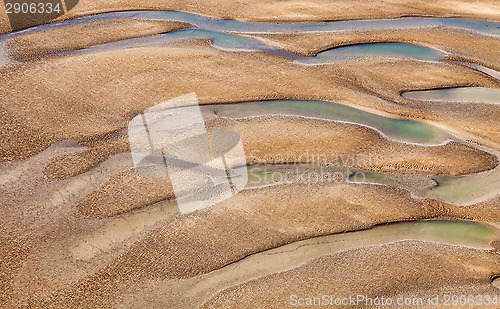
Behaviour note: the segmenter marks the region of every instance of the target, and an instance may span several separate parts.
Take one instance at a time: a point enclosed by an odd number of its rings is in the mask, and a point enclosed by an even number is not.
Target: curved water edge
[[[126,12],[106,13],[34,27],[6,34],[0,36],[0,66],[6,65],[10,60],[5,50],[5,42],[19,35],[66,26],[105,20],[123,18],[130,18],[153,21],[176,21],[192,24],[196,29],[174,31],[170,33],[148,37],[126,40],[99,45],[78,51],[67,52],[62,54],[93,52],[159,44],[189,38],[203,38],[212,40],[214,46],[224,49],[242,51],[266,51],[293,59],[304,64],[318,63],[355,58],[352,53],[360,53],[361,57],[369,54],[414,57],[418,60],[436,61],[446,56],[442,52],[426,47],[408,44],[395,44],[389,48],[375,44],[370,44],[366,47],[355,47],[351,46],[325,51],[312,60],[307,57],[300,57],[266,44],[259,40],[242,36],[237,34],[285,32],[337,32],[341,31],[385,29],[410,29],[426,27],[443,27],[456,28],[470,31],[483,35],[500,37],[500,23],[454,18],[406,18],[383,20],[356,20],[307,24],[299,23],[251,23],[232,20],[219,20],[188,13],[172,11],[130,11]]]
[[[403,241],[419,241],[437,244],[486,250],[491,250],[491,241],[500,239],[500,230],[479,223],[464,221],[419,221],[395,223],[379,226],[366,230],[349,232],[311,238],[253,254],[206,275],[176,282],[177,291],[172,295],[187,295],[185,303],[197,302],[201,294],[212,295],[228,286],[233,286],[254,278],[296,267],[320,256],[372,246],[392,244]],[[441,144],[454,136],[439,128],[423,122],[383,117],[339,104],[319,101],[281,100],[230,104],[206,105],[201,108],[211,111],[222,117],[241,118],[275,115],[296,116],[360,124],[374,129],[388,137],[402,142],[431,145]],[[70,246],[69,250],[51,251],[46,255],[41,255],[41,259],[56,262],[46,264],[56,269],[69,260],[90,261],[95,270],[106,255],[120,254],[149,231],[175,216],[179,215],[175,202],[166,201],[105,220],[98,228],[89,229]],[[243,51],[268,51],[294,59],[298,62],[311,59],[311,65],[372,55],[408,57],[424,61],[438,61],[446,55],[430,48],[406,44],[368,44],[364,47],[345,47],[323,52],[314,58],[298,57],[267,45],[261,41],[214,29],[189,29],[156,36],[112,43],[86,49],[78,52],[102,51],[111,48],[119,49],[190,38],[209,38],[219,49]],[[487,172],[472,176],[435,178],[438,184],[434,189],[426,189],[425,196],[460,204],[463,198],[472,198],[477,201],[487,189],[489,194],[500,187],[500,176],[498,167],[494,172]],[[0,67],[9,62],[8,57],[1,45],[5,43],[0,36]],[[391,178],[374,173],[369,181],[391,183]],[[75,187],[81,188],[87,185],[84,177],[76,178]],[[263,185],[274,184],[274,179],[264,178]],[[492,284],[500,289],[500,279],[496,277]],[[221,25],[234,26],[231,21],[220,21]],[[89,192],[79,191],[75,193],[66,194],[84,195]],[[74,274],[83,275],[82,269],[75,269]],[[104,176],[110,171],[94,170]],[[314,31],[349,31],[353,28],[346,30],[309,30]],[[52,218],[53,212],[47,212],[44,218]],[[8,180],[14,179],[14,171]],[[60,261],[53,256],[64,257]],[[95,179],[87,178],[95,183]],[[66,54],[77,53],[73,51]]]
[[[58,27],[112,19],[130,18],[155,21],[175,21],[189,23],[199,29],[223,32],[234,32],[259,34],[277,32],[330,32],[360,30],[374,30],[407,29],[429,27],[446,27],[467,30],[484,35],[495,36],[500,36],[500,23],[496,22],[457,18],[413,17],[408,17],[393,19],[359,20],[338,21],[315,23],[276,23],[246,22],[234,20],[221,20],[194,14],[176,11],[125,11],[123,12],[103,13],[29,28],[1,35],[0,38],[36,31],[41,31]]]
[[[274,115],[299,116],[307,118],[319,119],[333,121],[353,123],[366,126],[376,130],[389,138],[399,141],[409,143],[432,145],[440,144],[453,139],[452,135],[437,127],[423,122],[385,117],[374,114],[333,102],[305,100],[273,100],[271,101],[261,101],[238,103],[203,105],[201,107],[202,111],[210,111],[221,117],[234,118],[245,118]]]
[[[411,91],[402,93],[402,96],[410,99],[428,101],[454,102],[473,103],[477,103],[500,104],[500,89],[487,88],[483,87],[459,87],[455,88],[450,88],[430,90],[425,90]]]
[[[497,277],[493,279],[492,284],[495,287],[499,289],[500,289],[500,277]]]
[[[468,175],[459,177],[453,176],[438,176],[428,178],[434,181],[435,185],[419,188],[415,186],[411,187],[400,182],[395,175],[365,171],[361,171],[362,177],[358,175],[351,175],[349,180],[354,183],[368,183],[400,187],[411,191],[413,196],[417,198],[430,198],[458,206],[469,206],[495,198],[500,192],[500,169],[496,168],[493,170],[473,175]],[[413,177],[408,177],[410,182]]]
[[[482,228],[491,229],[486,226],[478,226],[473,223],[469,226],[470,222],[460,221],[421,221],[417,222],[407,222],[376,226],[370,229],[316,237],[291,243],[275,248],[255,253],[212,272],[185,280],[167,281],[157,291],[151,290],[153,297],[158,292],[158,297],[162,297],[163,291],[167,287],[176,291],[180,295],[189,295],[188,307],[198,307],[211,296],[227,288],[236,286],[254,279],[286,271],[303,265],[317,258],[343,252],[376,246],[389,245],[405,241],[433,243],[439,245],[471,247],[478,249],[492,249],[486,243],[490,238],[484,236]],[[469,242],[468,232],[480,237],[475,241]],[[455,237],[447,237],[453,233],[457,233]],[[461,235],[465,237],[463,243],[460,239]],[[173,304],[177,301],[174,295]]]
[[[500,36],[500,23],[450,18],[405,18],[390,20],[369,20],[319,23],[315,24],[296,24],[248,23],[230,20],[217,20],[188,13],[155,11],[109,13],[91,16],[30,28],[0,36],[0,46],[15,36],[65,26],[103,20],[121,18],[132,18],[150,20],[165,20],[192,23],[197,29],[180,30],[156,36],[127,40],[95,46],[81,51],[73,51],[68,53],[86,52],[140,46],[190,38],[209,38],[220,48],[229,50],[268,51],[294,59],[298,62],[305,61],[321,63],[344,57],[352,57],[353,52],[363,56],[376,54],[383,55],[394,52],[396,56],[408,56],[416,58],[439,60],[444,54],[431,48],[416,45],[395,43],[369,44],[336,48],[319,53],[317,57],[301,57],[284,52],[259,40],[235,34],[233,33],[260,33],[301,31],[316,32],[329,32],[358,30],[415,28],[441,26],[464,29],[485,35]],[[419,143],[438,143],[446,140],[449,134],[430,125],[414,121],[395,119],[374,115],[344,106],[340,107],[333,103],[314,101],[306,105],[297,101],[278,106],[276,102],[259,102],[259,107],[240,104],[228,106],[221,105],[216,112],[221,116],[236,117],[249,117],[273,114],[293,115],[339,121],[353,122],[374,128],[386,135],[397,140]],[[466,177],[454,179],[450,178],[437,179],[439,186],[432,191],[438,197],[450,188],[459,183],[468,188],[474,187],[465,184],[464,179],[470,179]],[[489,182],[496,184],[498,179],[496,175],[484,174]],[[475,64],[459,63],[476,69],[494,71]],[[0,64],[5,63],[5,50],[0,47]],[[453,189],[448,192],[454,192],[459,189]]]
[[[469,175],[460,177],[448,176],[437,176],[433,178],[437,183],[437,186],[424,191],[420,193],[421,196],[435,199],[461,206],[468,206],[494,198],[500,193],[500,168],[497,167],[493,170],[473,175]]]
[[[152,47],[188,39],[203,39],[210,40],[213,47],[223,51],[244,52],[266,52],[292,60],[292,63],[297,65],[314,66],[359,59],[365,57],[387,57],[408,58],[420,61],[432,62],[449,61],[447,52],[429,47],[407,43],[369,43],[335,47],[318,53],[314,57],[302,56],[286,51],[257,39],[232,33],[195,29],[183,29],[152,36],[124,40],[92,46],[84,49],[61,52],[56,55],[72,55],[121,50],[132,48]],[[500,81],[500,72],[480,65],[464,62],[452,61],[458,64],[484,73]],[[2,61],[2,43],[0,39],[0,67],[6,64],[7,60]],[[4,52],[4,59],[9,56]]]
[[[368,43],[366,44],[359,44],[347,46],[336,47],[319,53],[313,57],[296,57],[294,62],[306,65],[311,65],[326,64],[340,61],[355,60],[364,57],[372,57],[376,56],[381,57],[394,57],[409,58],[421,61],[438,61],[446,59],[447,54],[439,50],[428,47],[418,45],[402,43]]]
[[[432,198],[450,204],[458,206],[469,206],[495,198],[500,192],[500,167],[476,174],[456,177],[457,176],[423,176],[401,175],[357,169],[344,166],[324,166],[302,163],[293,163],[291,164],[260,164],[234,168],[235,173],[242,174],[239,169],[246,169],[247,181],[247,188],[251,189],[279,185],[295,183],[315,184],[320,183],[347,183],[370,184],[401,188],[410,192],[413,198]],[[233,181],[238,182],[239,178],[234,176]]]
[[[437,186],[417,193],[418,197],[431,198],[459,206],[468,206],[487,201],[500,195],[500,163],[494,169],[471,175],[457,176],[437,176],[432,178],[437,182]],[[467,141],[462,142],[469,146],[496,156],[500,161],[500,151],[492,149]]]
[[[321,183],[326,184],[359,183],[366,183],[400,188],[412,192],[417,192],[430,189],[438,185],[431,177],[408,175],[401,175],[369,171],[351,167],[342,164],[342,155],[337,158],[340,164],[327,165],[323,162],[306,163],[294,162],[275,164],[257,164],[233,168],[233,170],[238,176],[231,178],[235,182],[246,181],[245,189],[253,189],[278,185],[295,184],[303,184],[312,185]]]
[[[373,246],[385,245],[405,241],[416,241],[484,250],[492,250],[490,243],[500,237],[499,231],[491,226],[469,221],[450,221],[425,220],[419,221],[383,224],[364,230],[350,231],[322,236],[316,236],[282,246],[268,249],[248,256],[241,260],[230,263],[218,270],[177,282],[176,286],[181,289],[186,288],[194,294],[206,293],[230,284],[245,281],[251,278],[296,267],[314,258],[329,254]],[[111,218],[97,228],[89,230],[81,235],[67,248],[61,248],[62,252],[54,249],[42,257],[43,260],[55,261],[72,267],[74,261],[84,262],[92,268],[110,256],[118,256],[125,251],[148,232],[174,217],[179,215],[175,202],[165,201],[125,214]],[[214,283],[207,285],[205,280]],[[55,268],[59,265],[51,263]]]
[[[500,81],[500,72],[484,66],[474,63],[465,62],[457,61],[452,61],[460,65],[466,66],[473,69],[477,71],[479,71],[499,81]]]
[[[487,201],[500,195],[500,164],[494,169],[470,175],[458,176],[435,176],[431,178],[436,184],[432,186],[417,189],[406,186],[406,189],[410,190],[415,197],[420,198],[430,198],[458,206],[468,206]],[[395,181],[395,175],[366,171],[362,171],[364,179],[349,179],[353,182],[362,183],[371,183],[385,185],[394,185]],[[500,159],[500,152],[469,142],[463,141],[466,145],[494,155]],[[399,184],[398,186],[403,187]]]
[[[347,234],[334,234],[327,237],[337,237],[341,238],[345,235],[356,233],[362,233],[371,231],[382,232],[386,237],[402,239],[416,239],[424,241],[442,242],[454,245],[485,249],[492,249],[490,242],[500,238],[500,231],[491,226],[471,221],[428,220],[409,222],[389,223],[365,230],[347,232]],[[109,251],[122,242],[154,227],[159,223],[178,215],[178,211],[175,201],[163,201],[141,209],[117,216],[98,229],[89,233],[88,237],[72,247],[71,251],[75,259],[88,260],[94,258],[97,253]],[[258,188],[250,188],[246,190],[258,190]],[[411,235],[415,238],[403,238]]]
[[[490,200],[500,194],[500,168],[498,167],[492,170],[472,175],[460,176],[440,176],[430,177],[429,180],[433,180],[435,184],[431,186],[410,186],[403,183],[398,179],[396,175],[366,171],[360,171],[363,177],[351,175],[348,180],[354,183],[368,183],[401,187],[411,191],[413,196],[417,198],[430,198],[458,206],[469,206]],[[407,182],[411,182],[415,183],[417,179],[409,176]]]
[[[320,52],[315,57],[300,56],[290,52],[285,51],[254,38],[231,33],[211,31],[212,30],[189,29],[185,29],[154,36],[125,40],[93,46],[85,49],[63,52],[58,55],[69,55],[118,50],[141,47],[154,46],[189,39],[206,39],[211,41],[212,45],[216,48],[224,51],[247,52],[266,52],[287,58],[294,61],[291,63],[302,65],[320,65],[343,61],[355,60],[364,57],[390,57],[409,58],[421,61],[441,61],[446,59],[447,54],[439,50],[424,46],[402,43],[372,43],[349,46],[343,46]]]

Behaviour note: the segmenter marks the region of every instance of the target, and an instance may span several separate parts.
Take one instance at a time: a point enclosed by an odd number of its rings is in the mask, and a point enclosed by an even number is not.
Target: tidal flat
[[[363,295],[372,297],[424,299],[421,308],[450,308],[443,303],[431,306],[428,300],[443,293],[498,298],[500,269],[500,124],[499,88],[500,7],[492,1],[341,1],[272,1],[250,0],[241,3],[199,0],[190,4],[177,1],[82,1],[53,21],[19,28],[0,12],[0,212],[1,216],[0,307],[65,308],[294,308],[292,295],[305,298],[334,293],[340,296]],[[159,169],[163,176],[152,177],[137,165],[136,135],[143,127],[130,125],[141,120],[151,153],[142,154],[146,165],[162,157]],[[170,142],[186,135],[153,135],[169,128],[188,127],[193,122],[204,132],[180,146]],[[196,170],[194,199],[179,189],[179,178],[169,164],[183,171]],[[208,206],[183,210],[181,204],[201,200],[217,201]],[[180,119],[163,122],[159,118],[180,115],[187,110],[192,112]],[[498,303],[482,303],[470,307],[498,308]],[[167,145],[158,153],[155,143]],[[227,192],[216,191],[227,183]],[[353,308],[371,307],[360,303]],[[177,99],[187,96],[197,101]]]

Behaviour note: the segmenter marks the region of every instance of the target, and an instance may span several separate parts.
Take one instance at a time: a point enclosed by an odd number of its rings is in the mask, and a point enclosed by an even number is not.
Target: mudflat
[[[228,28],[232,21],[311,24],[342,20],[396,19],[410,17],[465,18],[470,21],[500,21],[500,9],[492,1],[271,1],[249,0],[244,2],[114,1],[80,1],[73,9],[56,19],[62,24],[0,35],[0,214],[3,219],[0,225],[0,290],[0,306],[44,308],[103,308],[126,307],[151,308],[285,308],[326,295],[323,301],[362,295],[365,300],[352,308],[377,308],[372,299],[411,299],[405,307],[445,308],[443,291],[451,295],[473,295],[474,307],[497,308],[493,300],[498,294],[500,223],[498,180],[500,147],[500,105],[477,102],[426,101],[403,97],[403,92],[461,87],[499,88],[498,36],[447,27],[410,27],[403,29],[349,29],[339,32],[299,30],[252,33]],[[132,157],[131,121],[171,99],[194,92],[201,108],[203,130],[232,132],[240,138],[244,165],[224,165],[228,181],[249,180],[237,190],[231,183],[232,196],[213,205],[184,213],[179,205],[184,201],[168,172],[165,177],[149,177],[141,173]],[[392,42],[426,47],[445,54],[441,59],[423,60],[408,55],[370,54],[307,66],[299,61],[341,47],[378,43],[390,50]],[[105,13],[131,10],[172,10],[216,18],[210,29],[188,22],[165,18],[117,17]],[[222,106],[242,106],[250,101],[257,116],[226,112]],[[417,135],[416,129],[440,136],[427,143],[394,138]],[[258,109],[267,102],[286,105],[291,99],[307,105]],[[0,32],[11,32],[6,13],[0,12]],[[219,192],[200,189],[195,196],[213,198]],[[328,104],[350,108],[324,109]],[[215,176],[211,184],[223,181]]]

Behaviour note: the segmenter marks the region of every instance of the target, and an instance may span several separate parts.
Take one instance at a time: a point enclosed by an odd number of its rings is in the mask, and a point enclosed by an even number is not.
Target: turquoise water
[[[228,33],[222,32],[218,32],[206,30],[190,29],[180,30],[165,34],[164,37],[167,40],[172,40],[176,38],[181,40],[194,38],[199,39],[210,39],[214,45],[220,48],[226,49],[237,50],[246,50],[250,51],[259,50],[264,50],[270,47],[266,44],[256,39],[244,36]]]
[[[431,101],[465,102],[474,102],[483,103],[500,104],[500,89],[496,89],[480,87],[463,87],[461,88],[455,88],[432,90],[414,91],[403,93],[403,96],[411,99]]]
[[[129,11],[123,12],[106,13],[69,20],[31,28],[27,31],[35,31],[48,29],[56,27],[102,20],[122,18],[134,18],[144,20],[148,20],[179,21],[193,24],[196,28],[204,30],[249,33],[286,32],[302,31],[327,32],[357,30],[392,29],[404,29],[428,27],[441,27],[456,28],[493,36],[500,36],[500,23],[468,19],[452,18],[409,18],[366,20],[356,20],[332,22],[314,23],[271,23],[261,22],[255,23],[232,20],[220,20],[189,13],[173,11]]]
[[[175,31],[161,35],[150,37],[120,41],[101,45],[76,52],[85,52],[103,50],[119,49],[142,46],[155,45],[181,40],[190,39],[207,39],[211,41],[213,45],[221,49],[237,51],[265,51],[280,55],[291,59],[295,59],[295,63],[308,64],[320,64],[357,58],[365,56],[379,56],[402,57],[426,61],[437,61],[445,58],[446,54],[428,47],[408,44],[394,43],[365,44],[353,46],[341,47],[322,52],[315,57],[303,57],[280,50],[261,41],[256,39],[231,33],[213,31],[196,29],[188,29]]]
[[[373,56],[399,57],[409,58],[426,61],[437,61],[445,58],[446,54],[437,50],[427,47],[416,45],[397,43],[377,43],[373,44],[366,44],[341,47],[328,50],[320,53],[315,57],[303,57],[295,61],[305,64],[319,64],[358,58],[360,57]]]
[[[471,175],[459,176],[434,176],[432,178],[437,185],[423,189],[419,189],[414,192],[417,196],[422,197],[436,199],[452,204],[466,206],[486,200],[500,194],[500,167],[495,168],[495,169],[480,173]],[[363,171],[362,177],[355,177],[351,174],[348,180],[356,182],[369,182],[392,185],[395,180],[393,176],[375,172]]]
[[[450,203],[458,205],[468,205],[494,197],[500,193],[500,169],[498,167],[492,170],[477,174],[458,177],[448,176],[439,176],[433,177],[438,184],[438,186],[425,191],[420,194],[424,197],[435,198]]]
[[[281,100],[265,101],[231,104],[204,105],[201,109],[214,111],[218,115],[223,117],[236,118],[271,115],[275,114],[286,115],[291,115],[323,119],[328,120],[352,122],[369,126],[377,129],[391,138],[402,141],[408,142],[430,144],[440,143],[446,140],[448,136],[445,132],[436,127],[422,122],[390,118],[377,115],[336,103],[321,101]]]
[[[187,29],[169,32],[164,34],[140,38],[130,39],[114,42],[98,45],[80,50],[59,53],[63,55],[75,54],[124,49],[129,48],[152,46],[156,46],[162,44],[189,39],[207,39],[211,41],[214,46],[220,49],[232,51],[265,51],[292,59],[300,58],[299,56],[278,49],[259,40],[245,36],[230,33],[207,30],[195,29]]]
[[[466,244],[481,244],[486,245],[490,242],[497,239],[499,235],[498,230],[486,225],[474,222],[462,221],[437,221],[431,220],[429,221],[424,221],[405,223],[407,224],[401,223],[407,231],[414,234],[427,236],[451,242],[460,242]]]
[[[384,56],[407,57],[419,60],[438,60],[443,58],[445,54],[430,48],[416,45],[392,43],[370,44],[342,47],[323,52],[316,57],[300,57],[280,50],[261,41],[243,36],[241,34],[255,33],[288,32],[337,32],[357,30],[359,31],[368,30],[414,29],[426,27],[442,27],[459,29],[496,37],[500,36],[500,23],[454,18],[405,18],[382,20],[359,20],[317,23],[253,23],[230,20],[219,20],[188,13],[172,11],[130,11],[124,12],[107,13],[90,16],[39,26],[11,33],[0,35],[0,65],[6,65],[10,60],[3,46],[7,41],[19,35],[66,26],[104,20],[123,18],[132,18],[144,20],[178,21],[192,24],[194,28],[190,30],[182,30],[144,38],[130,39],[112,43],[103,44],[76,52],[80,53],[104,50],[140,47],[189,38],[204,38],[212,40],[215,46],[224,49],[247,51],[265,51],[288,57],[304,64],[310,64],[325,63],[346,58],[373,55]],[[62,54],[69,54],[75,52],[66,52]]]

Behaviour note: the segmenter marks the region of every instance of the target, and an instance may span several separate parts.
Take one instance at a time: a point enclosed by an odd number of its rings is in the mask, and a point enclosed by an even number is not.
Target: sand
[[[138,209],[143,208],[161,201],[175,199],[171,181],[167,178],[163,178],[159,179],[142,177],[136,174],[135,170],[129,170],[113,177],[97,190],[84,197],[75,206],[78,210],[80,214],[84,216],[101,218],[110,217],[129,212]]]
[[[493,82],[479,73],[451,64],[433,64],[404,60],[330,65],[320,69],[297,66],[282,58],[262,53],[241,53],[221,52],[209,47],[177,48],[149,48],[71,56],[59,59],[49,59],[16,67],[4,72],[0,78],[1,107],[0,122],[6,129],[1,132],[0,138],[5,146],[0,151],[0,160],[19,160],[41,151],[58,140],[65,139],[83,139],[108,134],[125,128],[130,120],[142,110],[174,97],[195,91],[201,103],[225,102],[279,98],[329,100],[343,103],[380,114],[406,119],[422,118],[440,122],[468,138],[472,134],[481,132],[481,140],[489,143],[499,141],[500,137],[490,124],[498,119],[497,112],[485,112],[476,119],[474,115],[467,115],[474,121],[469,128],[459,124],[452,118],[456,111],[427,114],[413,106],[398,105],[372,95],[376,93],[382,98],[392,97],[402,88],[447,86],[469,84],[492,86]],[[478,112],[489,107],[478,106]],[[216,82],[216,87],[207,81]],[[494,131],[491,135],[484,133]]]
[[[307,119],[295,119],[290,117],[274,118],[264,117],[256,120],[223,121],[221,125],[215,125],[214,129],[229,129],[239,133],[242,139],[246,154],[248,164],[265,163],[277,164],[282,163],[307,163],[321,165],[336,165],[382,172],[386,172],[428,175],[450,174],[455,175],[474,173],[491,169],[498,164],[495,156],[484,153],[457,143],[452,142],[442,146],[418,146],[402,143],[390,142],[375,131],[354,125],[319,121]]]
[[[117,19],[98,21],[35,32],[19,36],[8,41],[6,45],[9,55],[13,60],[22,61],[29,60],[33,58],[44,57],[67,51],[79,50],[93,46],[123,40],[154,35],[181,29],[190,28],[189,24],[177,22],[149,21],[130,18]]]
[[[6,12],[3,8],[1,11],[0,9],[0,33],[4,33],[12,31],[7,13]],[[4,4],[2,0],[2,2],[2,7]]]
[[[469,249],[421,243],[402,242],[397,244],[355,250],[318,258],[304,265],[291,270],[261,278],[228,289],[216,295],[201,308],[219,308],[228,306],[242,308],[255,308],[255,299],[259,299],[260,308],[294,308],[290,295],[301,297],[319,297],[326,295],[343,298],[358,295],[374,298],[378,296],[393,299],[394,303],[399,298],[408,298],[412,301],[401,308],[446,308],[443,299],[445,294],[469,295],[488,294],[493,298],[499,291],[491,285],[490,275],[498,271],[500,266],[496,254],[476,251]],[[349,307],[354,308],[378,308],[372,304],[364,302]],[[442,299],[437,306],[428,303],[429,298],[437,296]],[[488,306],[476,306],[493,309],[496,305],[492,304]],[[423,298],[418,300],[413,304],[413,298]],[[366,261],[371,261],[367,266]]]
[[[258,22],[268,21],[277,22],[293,22],[360,19],[392,18],[406,16],[439,16],[472,18],[498,21],[499,8],[489,0],[478,0],[473,2],[461,0],[445,0],[438,3],[429,0],[423,1],[413,0],[402,2],[397,0],[367,1],[359,0],[353,1],[345,0],[332,2],[327,0],[314,1],[310,0],[305,1],[297,0],[283,2],[279,1],[247,0],[236,4],[230,1],[199,0],[194,2],[178,1],[166,1],[156,0],[145,3],[139,1],[127,0],[106,1],[102,0],[80,0],[74,8],[56,20],[72,18],[106,12],[130,10],[177,10],[222,19],[233,19]],[[0,32],[9,31],[9,25],[5,19],[0,24]]]
[[[106,302],[101,293],[111,293],[128,280],[143,280],[167,278],[187,278],[214,270],[244,257],[250,254],[302,239],[348,230],[364,229],[378,223],[438,216],[443,212],[441,204],[430,201],[414,201],[403,191],[380,186],[338,184],[308,186],[304,185],[281,186],[245,191],[211,208],[185,216],[174,217],[151,232],[141,237],[141,241],[119,249],[121,245],[110,243],[112,251],[104,251],[85,263],[65,258],[63,265],[91,265],[95,262],[103,268],[80,283],[74,282],[77,286],[61,293],[69,292],[70,299],[63,300],[78,304]],[[44,271],[40,271],[40,280],[29,284],[41,293],[50,293],[62,278],[54,279],[54,283],[50,284],[46,281],[53,276],[60,277],[55,266],[47,266],[63,258],[67,253],[61,255],[60,250],[74,245],[74,241],[69,242],[63,238],[56,243],[63,243],[62,249],[47,251],[46,255],[35,255],[39,261],[31,263]],[[101,259],[107,260],[107,256],[113,256],[122,251],[126,251],[107,266],[102,265]],[[110,234],[104,238],[113,239],[120,235]],[[124,245],[132,241],[134,237],[124,240]],[[36,294],[31,293],[33,300],[37,300]],[[135,217],[128,217],[126,221],[133,221]],[[105,278],[115,278],[111,283]],[[89,291],[94,295],[88,299]],[[28,295],[19,296],[25,300]],[[392,207],[393,203],[397,204],[398,208]],[[90,237],[80,233],[85,239]]]
[[[459,86],[499,87],[499,82],[484,74],[452,63],[427,63],[406,59],[369,59],[312,67],[296,65],[288,59],[260,52],[232,52],[215,49],[207,40],[189,40],[161,46],[53,57],[54,53],[135,37],[148,36],[189,26],[182,24],[123,19],[20,36],[10,47],[11,56],[20,61],[0,69],[0,196],[2,218],[0,244],[0,300],[5,307],[161,307],[192,308],[202,304],[207,308],[229,307],[286,308],[290,294],[361,294],[391,297],[427,297],[443,293],[466,294],[499,293],[490,283],[500,272],[497,238],[479,248],[407,238],[399,234],[376,238],[377,242],[355,240],[358,245],[328,252],[320,235],[332,235],[348,241],[352,236],[342,234],[392,222],[442,218],[474,220],[499,228],[498,196],[466,207],[418,197],[404,188],[432,184],[428,176],[472,174],[495,167],[499,160],[476,143],[500,151],[499,112],[496,106],[481,104],[430,103],[403,98],[400,93],[409,90]],[[364,126],[290,117],[269,117],[241,120],[211,118],[207,126],[236,130],[242,138],[249,163],[283,163],[302,158],[305,153],[326,157],[325,164],[335,165],[335,155],[371,155],[377,160],[349,163],[343,166],[393,174],[406,183],[396,184],[301,182],[248,189],[212,207],[182,216],[178,211],[169,180],[142,177],[133,172],[126,129],[130,120],[151,106],[194,91],[202,104],[280,99],[305,99],[337,102],[382,116],[430,122],[457,136],[453,142],[429,147],[395,142]],[[62,19],[107,11],[137,9],[175,9],[214,17],[258,21],[309,21],[410,16],[456,16],[499,21],[498,7],[488,1],[409,1],[402,5],[400,1],[250,1],[245,3],[202,1],[192,2],[154,1],[147,4],[130,1],[82,1]],[[353,33],[336,36],[262,36],[291,51],[308,55],[338,45],[379,41],[409,42],[435,46],[493,68],[498,68],[498,41],[461,31],[429,30]],[[277,252],[291,263],[282,268],[265,267],[265,257]],[[301,241],[317,242],[307,254],[293,254],[306,248]],[[0,12],[0,31],[9,31],[9,26]],[[222,278],[239,278],[239,271],[249,276],[227,283]],[[82,40],[71,40],[77,32]]]
[[[451,206],[430,200],[416,200],[403,190],[373,185],[331,184],[297,185],[278,186],[244,191],[234,197],[215,206],[186,216],[174,216],[137,242],[123,248],[108,241],[109,250],[103,247],[101,253],[84,260],[89,265],[118,252],[125,252],[108,265],[104,265],[97,273],[72,284],[65,284],[67,288],[55,292],[50,300],[52,306],[66,302],[73,306],[109,306],[133,292],[132,286],[162,281],[195,278],[240,261],[244,257],[303,239],[346,231],[365,229],[379,223],[448,216]],[[411,275],[407,268],[418,269],[433,257],[440,262],[439,253],[433,255],[436,249],[419,251],[428,258],[417,258],[412,262],[406,260],[408,255],[391,247],[386,254],[378,251],[363,260],[369,265],[376,265],[389,252],[391,261],[401,259],[402,263],[409,263],[403,268],[397,266],[379,265],[381,271],[386,273],[387,279],[382,281],[390,285],[390,278],[397,278],[405,273]],[[470,252],[465,254],[483,269],[495,261],[496,257],[490,253]],[[356,276],[354,271],[350,276],[358,277],[360,283],[372,288],[378,287],[374,282],[370,283],[370,276]],[[432,284],[439,287],[443,282],[433,282],[433,277],[424,282],[429,285],[412,291],[432,291]],[[466,248],[453,246],[445,256],[458,256]],[[454,262],[443,258],[448,267],[436,267],[437,272],[448,269],[460,261],[464,261],[463,257]],[[476,279],[486,284],[490,272],[476,273]],[[183,294],[176,296],[177,291],[159,302],[167,302],[170,297],[179,301]],[[38,297],[32,294],[31,301],[35,304],[47,304]],[[103,239],[117,239],[112,230],[108,230]],[[40,290],[49,293],[56,284],[50,284]],[[59,255],[58,251],[49,251],[46,260],[52,260],[51,255]],[[129,215],[126,221],[144,220]],[[452,281],[449,287],[458,288],[460,283]],[[477,259],[483,255],[488,256],[489,262]],[[78,262],[70,259],[64,263],[70,265]],[[90,233],[84,240],[91,243]],[[415,251],[426,246],[417,245]],[[373,251],[369,247],[361,250]],[[457,272],[454,276],[460,276],[462,272]],[[123,240],[125,245],[131,240]],[[421,264],[412,265],[420,260]],[[432,262],[428,267],[436,266]],[[485,214],[491,210],[484,209]]]
[[[246,34],[249,36],[263,40],[267,43],[288,51],[304,56],[313,56],[322,51],[338,47],[358,44],[381,43],[404,43],[413,44],[431,47],[448,53],[451,57],[456,56],[474,62],[489,66],[494,69],[500,70],[500,63],[498,59],[491,51],[500,49],[500,43],[498,39],[489,36],[476,34],[465,30],[453,29],[446,29],[442,27],[428,27],[424,29],[411,29],[382,31],[378,30],[364,31],[349,31],[333,33],[286,33],[264,34]],[[469,47],[473,45],[473,50]]]
[[[358,169],[375,172],[387,172],[400,175],[423,176],[450,175],[454,176],[475,173],[491,169],[499,164],[495,156],[458,143],[453,142],[438,146],[422,146],[393,142],[382,136],[376,131],[358,125],[330,122],[321,122],[309,119],[290,117],[265,117],[247,120],[216,119],[207,123],[209,129],[223,129],[238,132],[243,141],[247,164],[308,164],[318,166],[340,167],[340,172],[345,173]],[[168,178],[148,178],[140,176],[132,169],[112,177],[95,191],[81,199],[76,206],[81,215],[100,218],[113,216],[149,206],[153,203],[174,198],[172,186]],[[107,157],[128,151],[129,147],[121,134],[116,137],[97,141],[93,144],[106,143],[110,146],[104,149],[100,146],[92,147],[90,151],[75,153],[53,158],[43,172],[52,179],[64,180],[91,170],[103,162]],[[320,173],[321,180],[326,182],[333,173]],[[87,142],[84,146],[93,146]]]

